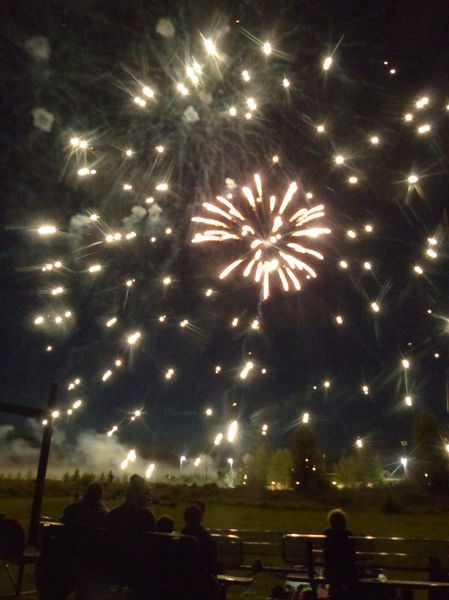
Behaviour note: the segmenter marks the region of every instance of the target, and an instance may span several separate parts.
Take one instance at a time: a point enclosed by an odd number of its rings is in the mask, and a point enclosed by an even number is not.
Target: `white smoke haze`
[[[145,459],[139,456],[139,451],[130,444],[121,443],[116,435],[109,437],[90,429],[79,433],[75,439],[69,439],[66,433],[56,425],[53,431],[47,474],[48,478],[61,479],[66,472],[73,473],[76,468],[82,473],[89,472],[97,476],[112,471],[115,476],[138,474],[144,477],[150,464],[154,463],[155,467],[149,481],[163,482],[178,481],[186,479],[199,485],[217,480],[217,470],[215,462],[210,456],[200,455],[200,464],[195,468],[194,461],[197,457],[188,457],[181,465],[174,457],[173,462]],[[20,472],[24,475],[31,471],[34,478],[37,470],[42,432],[42,426],[31,420],[28,424],[30,434],[25,437],[21,436],[13,425],[0,425],[0,473],[14,475]],[[125,470],[120,467],[134,448],[137,455],[134,461],[129,460]]]
[[[184,120],[184,121],[190,123],[197,122],[200,118],[196,110],[190,105],[184,110],[183,116]]]
[[[89,229],[95,222],[88,216],[85,214],[79,213],[71,216],[69,227],[69,231],[72,235],[79,236],[83,235],[87,229]]]

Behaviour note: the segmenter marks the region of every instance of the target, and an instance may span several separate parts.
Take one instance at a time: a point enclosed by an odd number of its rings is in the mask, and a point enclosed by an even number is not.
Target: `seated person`
[[[157,520],[156,525],[156,531],[162,533],[173,533],[174,529],[174,522],[173,518],[169,515],[163,515]]]
[[[108,514],[108,511],[102,500],[103,494],[103,488],[100,482],[93,482],[88,485],[81,500],[73,503],[64,508],[62,517],[60,519],[64,524],[71,527],[87,529],[100,527],[105,525],[106,518]]]
[[[200,559],[205,576],[201,592],[201,597],[208,598],[208,600],[212,600],[220,597],[220,588],[216,578],[217,568],[216,546],[211,535],[201,523],[204,511],[197,503],[189,505],[185,510],[184,515],[185,525],[181,532],[184,535],[194,536],[199,542]]]
[[[323,531],[326,537],[324,547],[325,571],[325,577],[326,581],[329,585],[330,597],[334,600],[354,600],[357,596],[356,592],[357,582],[357,577],[354,546],[351,539],[352,533],[346,527],[346,514],[340,509],[335,509],[329,512],[328,519],[330,527]]]

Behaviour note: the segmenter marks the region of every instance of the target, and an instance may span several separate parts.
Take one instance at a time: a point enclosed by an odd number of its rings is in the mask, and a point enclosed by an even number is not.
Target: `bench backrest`
[[[243,561],[243,548],[241,539],[236,535],[228,535],[212,534],[212,538],[215,544],[217,555],[217,563],[219,568],[236,567],[241,566]]]

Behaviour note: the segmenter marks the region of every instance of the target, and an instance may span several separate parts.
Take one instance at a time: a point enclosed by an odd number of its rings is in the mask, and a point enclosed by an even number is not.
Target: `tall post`
[[[45,484],[53,427],[53,419],[50,414],[55,409],[57,398],[57,384],[53,383],[50,386],[47,405],[49,414],[48,420],[48,424],[44,427],[37,473],[33,493],[33,498],[31,510],[28,537],[28,541],[37,547],[39,540],[39,526],[41,515],[41,510]]]

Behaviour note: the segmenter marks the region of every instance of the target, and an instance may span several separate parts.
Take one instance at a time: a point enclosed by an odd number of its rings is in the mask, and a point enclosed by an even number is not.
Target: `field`
[[[208,503],[205,515],[205,525],[211,528],[228,528],[309,533],[319,533],[325,528],[327,511],[323,509],[282,507],[245,506],[229,504]],[[375,508],[353,509],[348,511],[349,526],[355,534],[370,534],[380,536],[396,536],[439,539],[447,537],[449,521],[448,515],[440,512],[418,513],[386,514]],[[1,497],[0,502],[0,511],[16,517],[26,526],[30,507],[30,498],[9,498]],[[47,497],[44,501],[42,514],[56,519],[62,512],[63,507],[72,501],[72,498],[56,497]],[[154,505],[153,509],[156,515],[169,514],[174,518],[176,530],[182,529],[183,521],[182,515],[185,505],[180,503],[176,505]],[[266,579],[259,580],[255,590],[255,600],[265,598],[276,581]],[[8,582],[2,573],[0,579],[0,594],[8,591]],[[237,590],[228,596],[232,600],[240,597],[243,590]],[[33,587],[31,575],[26,580],[26,586]],[[113,508],[119,501],[107,503],[109,508]]]

